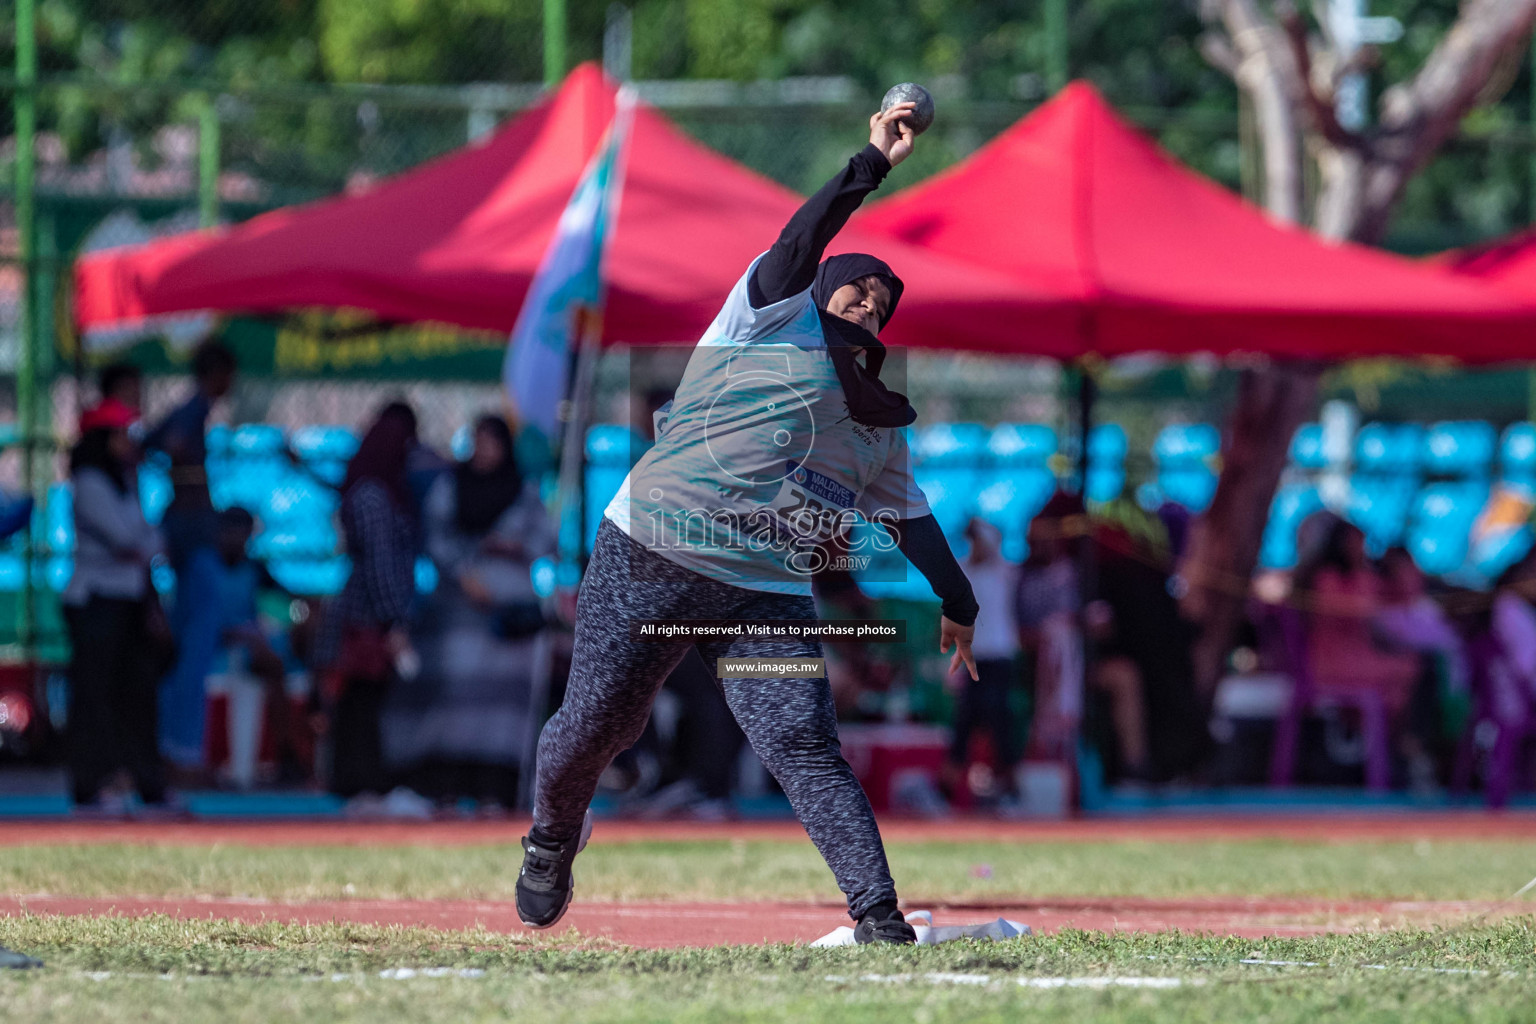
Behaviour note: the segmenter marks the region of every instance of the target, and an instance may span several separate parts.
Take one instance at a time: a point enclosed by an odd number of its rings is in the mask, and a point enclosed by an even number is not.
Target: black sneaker
[[[564,915],[573,897],[572,863],[586,845],[592,831],[592,815],[588,810],[578,837],[555,848],[535,843],[529,836],[521,838],[525,856],[516,886],[516,901],[520,919],[529,928],[543,929],[553,927]]]
[[[859,944],[883,943],[896,944],[915,944],[917,940],[915,931],[894,904],[882,904],[872,908],[859,919],[854,930],[855,941]]]

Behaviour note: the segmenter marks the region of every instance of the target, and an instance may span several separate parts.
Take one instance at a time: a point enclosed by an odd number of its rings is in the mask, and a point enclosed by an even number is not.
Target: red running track
[[[1158,932],[1172,929],[1254,938],[1368,931],[1407,926],[1451,925],[1519,910],[1520,905],[1466,902],[1405,903],[1401,902],[1267,900],[1151,900],[1119,899],[949,905],[933,909],[936,924],[980,923],[1002,916],[1028,924],[1038,934],[1069,928],[1096,931]],[[479,928],[531,938],[537,934],[520,925],[513,903],[498,901],[358,900],[317,903],[288,903],[249,899],[156,899],[107,897],[87,899],[53,896],[0,897],[0,916],[31,914],[48,916],[115,915],[134,917],[161,914],[182,920],[214,919],[256,923],[275,921],[298,924],[349,923],[424,927],[446,930]],[[549,939],[561,945],[609,943],[649,948],[812,941],[849,921],[840,905],[796,903],[682,903],[662,902],[582,903],[579,899]]]

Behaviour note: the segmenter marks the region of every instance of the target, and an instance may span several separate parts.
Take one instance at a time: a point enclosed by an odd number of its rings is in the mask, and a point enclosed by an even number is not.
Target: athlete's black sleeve
[[[891,169],[890,163],[877,147],[870,144],[850,159],[846,167],[804,203],[788,223],[773,246],[760,262],[748,283],[749,300],[754,308],[761,308],[802,292],[812,284],[824,251],[865,197],[877,188]]]
[[[968,579],[955,558],[934,516],[930,515],[882,524],[893,537],[900,551],[927,579],[935,594],[941,599],[943,615],[962,626],[974,626],[979,607]]]

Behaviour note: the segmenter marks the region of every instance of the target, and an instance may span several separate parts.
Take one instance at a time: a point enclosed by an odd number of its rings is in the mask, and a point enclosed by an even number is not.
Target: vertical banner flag
[[[614,118],[584,171],[564,211],[529,290],[513,330],[503,372],[504,384],[523,422],[538,428],[551,442],[559,437],[559,403],[567,398],[571,347],[586,315],[595,315],[602,301],[602,259],[616,219],[623,178],[624,155],[633,112],[634,92],[628,87],[619,89]]]

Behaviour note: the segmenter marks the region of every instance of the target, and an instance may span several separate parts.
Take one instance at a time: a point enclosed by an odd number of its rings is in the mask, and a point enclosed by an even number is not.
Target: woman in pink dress
[[[1384,580],[1366,558],[1364,535],[1358,528],[1342,520],[1335,523],[1318,553],[1298,573],[1297,596],[1307,612],[1308,661],[1316,691],[1325,694],[1331,690],[1379,691],[1389,711],[1396,717],[1406,706],[1421,666],[1415,654],[1390,652],[1375,643],[1372,624],[1385,606]]]

